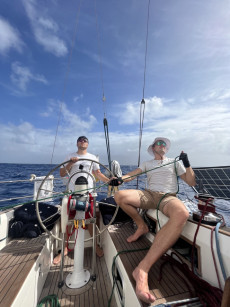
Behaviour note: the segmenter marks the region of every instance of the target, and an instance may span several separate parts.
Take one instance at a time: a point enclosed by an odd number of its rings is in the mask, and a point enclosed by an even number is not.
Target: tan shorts
[[[157,207],[162,212],[165,205],[171,200],[176,198],[176,193],[170,193],[165,196],[163,196],[167,193],[157,192],[155,192],[147,189],[145,190],[138,190],[138,191],[140,198],[140,208],[143,209],[157,209]],[[160,206],[159,204],[160,201]]]

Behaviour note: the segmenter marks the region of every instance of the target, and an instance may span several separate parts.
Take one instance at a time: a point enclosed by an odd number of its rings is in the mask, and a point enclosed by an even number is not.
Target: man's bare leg
[[[61,260],[61,251],[53,260],[53,264],[56,265],[60,264]],[[64,256],[66,256],[68,254],[68,250],[66,246],[64,249]]]
[[[104,254],[103,250],[96,242],[96,253],[98,257],[102,257]],[[93,224],[88,224],[88,229],[91,236],[92,238],[93,234]]]
[[[156,298],[149,292],[148,281],[148,273],[153,264],[176,242],[180,235],[186,222],[189,215],[188,212],[182,203],[178,199],[172,200],[174,201],[169,201],[164,208],[164,214],[170,217],[168,221],[156,235],[154,239],[153,243],[150,249],[144,258],[139,264],[133,272],[133,277],[136,282],[136,293],[139,298],[145,302],[152,303]]]
[[[121,208],[121,209],[129,215],[133,220],[136,224],[138,228],[134,234],[127,238],[127,242],[131,243],[132,242],[136,241],[139,237],[145,234],[149,231],[148,227],[136,209],[140,207],[140,200],[139,193],[135,190],[122,190],[118,192],[116,192],[114,197],[116,202]]]
[[[148,285],[148,274],[137,267],[133,272],[132,275],[136,282],[136,294],[139,299],[147,303],[152,303],[156,300],[155,296],[150,293]]]
[[[155,297],[149,292],[148,281],[148,273],[153,264],[176,242],[180,235],[186,222],[189,215],[188,212],[181,201],[175,198],[167,203],[164,208],[164,214],[169,217],[169,221],[164,226],[157,234],[150,249],[145,257],[139,264],[133,272],[133,277],[136,282],[136,293],[139,298],[145,302],[150,303],[155,302]],[[118,204],[137,224],[138,228],[134,235],[131,236],[127,239],[129,243],[137,240],[140,236],[149,231],[144,227],[147,226],[141,217],[138,213],[136,208],[140,207],[140,202],[139,193],[134,190],[129,190],[127,191],[120,191],[115,194],[115,199]]]

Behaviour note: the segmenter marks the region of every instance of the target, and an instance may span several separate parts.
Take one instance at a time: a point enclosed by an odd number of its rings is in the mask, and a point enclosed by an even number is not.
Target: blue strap
[[[221,222],[218,222],[215,228],[215,232],[216,244],[217,252],[219,261],[221,268],[222,273],[225,281],[227,278],[223,262],[220,250],[219,241],[219,228],[221,224]]]

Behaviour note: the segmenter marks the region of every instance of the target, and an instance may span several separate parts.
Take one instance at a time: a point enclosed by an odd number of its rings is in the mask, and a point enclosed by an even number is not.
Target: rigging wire
[[[102,89],[102,97],[104,112],[104,117],[103,121],[105,137],[107,153],[109,168],[110,172],[111,170],[111,158],[110,147],[109,134],[108,121],[106,117],[106,101],[104,88],[103,71],[102,62],[101,58],[102,58],[100,41],[99,28],[97,12],[97,9],[96,0],[94,1],[95,7],[94,5],[95,11],[96,24],[97,36],[97,41],[99,61],[100,70],[100,74]]]
[[[59,111],[58,119],[55,136],[52,153],[51,158],[51,164],[53,164],[53,160],[54,152],[56,144],[57,138],[58,130],[60,123],[62,111],[63,103],[64,98],[66,90],[68,78],[70,70],[71,61],[72,59],[72,55],[76,39],[77,34],[79,17],[81,6],[82,0],[80,0],[80,1],[77,12],[76,19],[75,28],[72,40],[72,43],[68,59],[68,62],[64,80],[64,84],[61,97],[61,101]]]
[[[144,70],[143,90],[143,96],[141,101],[140,110],[140,122],[139,141],[139,145],[138,164],[138,168],[140,164],[140,157],[142,141],[143,127],[144,122],[145,104],[145,98],[144,100],[145,95],[145,91],[146,75],[147,58],[148,42],[149,24],[150,6],[150,0],[149,0],[148,5],[147,25],[146,34],[145,51]],[[137,176],[137,178],[137,190],[138,188],[139,181]]]

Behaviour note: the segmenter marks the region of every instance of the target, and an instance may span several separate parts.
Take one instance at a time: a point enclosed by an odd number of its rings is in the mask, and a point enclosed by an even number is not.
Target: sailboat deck
[[[97,257],[96,262],[96,281],[94,282],[90,280],[87,285],[79,289],[70,289],[65,285],[61,288],[57,287],[60,280],[60,275],[59,266],[52,266],[49,273],[42,291],[40,298],[40,300],[43,298],[54,294],[58,296],[59,302],[61,306],[72,306],[81,307],[85,306],[90,307],[107,307],[112,288],[104,258],[104,257],[101,258]],[[65,258],[64,265],[64,281],[67,275],[73,270],[74,258],[73,252],[69,252]],[[92,256],[92,248],[85,248],[84,263],[84,267],[90,271]],[[113,307],[117,306],[114,299],[113,299],[110,306]]]
[[[161,258],[154,264],[149,273],[149,288],[151,293],[156,297],[156,301],[151,305],[153,306],[164,303],[169,302],[196,297],[194,290],[188,279],[184,276],[183,277],[185,281],[186,279],[187,287],[184,281],[178,277],[176,270],[171,267],[169,263],[165,263],[165,261]],[[109,231],[114,244],[118,252],[126,250],[136,250],[131,252],[123,253],[119,255],[128,275],[129,279],[135,289],[135,281],[132,276],[132,273],[135,268],[144,257],[148,250],[140,250],[150,247],[151,243],[145,237],[141,237],[140,239],[135,242],[129,243],[126,241],[127,237],[134,233],[131,223],[121,225],[120,227],[110,226]],[[146,306],[148,305],[140,301],[140,306]],[[164,263],[162,274],[160,273],[160,269]],[[162,277],[160,281],[159,280],[160,274]]]
[[[40,300],[48,295],[55,294],[58,296],[61,306],[89,306],[107,307],[109,299],[111,294],[112,288],[104,257],[100,258],[97,257],[96,261],[96,272],[97,278],[95,282],[90,281],[86,286],[79,289],[69,289],[65,284],[62,288],[58,288],[59,276],[59,266],[52,266],[41,294]],[[150,290],[157,299],[153,304],[153,306],[163,303],[183,299],[190,298],[191,294],[183,281],[179,279],[169,264],[164,266],[161,282],[159,282],[160,268],[164,262],[161,258],[152,268],[149,275],[149,282]],[[131,243],[127,243],[126,238],[134,232],[130,224],[124,224],[120,227],[110,226],[108,231],[118,251],[134,249],[136,250],[145,248],[150,246],[150,242],[146,238],[142,238],[136,242]],[[135,282],[132,276],[132,272],[144,256],[147,251],[139,250],[141,251],[130,252],[119,255],[129,277],[130,281],[135,289]],[[71,252],[65,257],[64,268],[64,280],[69,272],[73,270],[73,253]],[[90,269],[91,264],[92,250],[91,248],[85,248],[85,267]],[[110,307],[116,306],[114,296]],[[194,292],[188,280],[187,283],[189,285],[190,291]],[[140,301],[140,306],[146,306],[148,305]]]
[[[31,269],[43,248],[46,238],[46,234],[39,237],[32,239],[17,239],[10,241],[8,245],[0,251],[0,282],[1,286],[0,293],[0,306],[11,306],[21,287]]]

